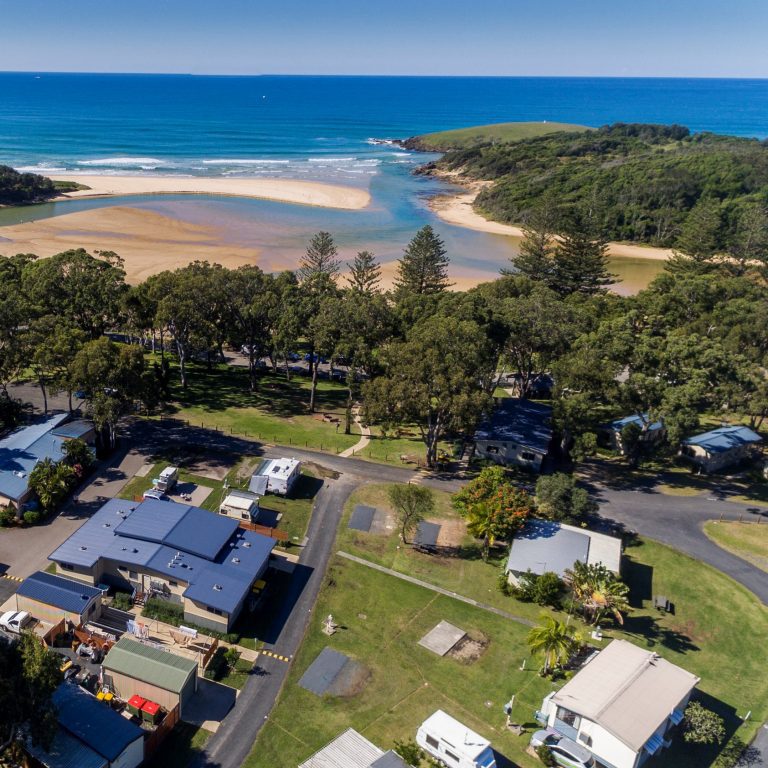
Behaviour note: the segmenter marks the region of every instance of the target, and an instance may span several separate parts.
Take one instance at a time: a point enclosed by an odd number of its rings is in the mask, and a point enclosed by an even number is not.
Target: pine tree
[[[603,235],[598,232],[589,216],[576,215],[572,220],[555,249],[549,283],[550,287],[562,296],[578,293],[593,295],[605,292],[608,286],[616,282],[608,270],[607,243]]]
[[[326,275],[334,280],[340,269],[341,264],[338,258],[338,250],[330,233],[322,231],[313,236],[307,248],[305,256],[301,260],[298,271],[298,277],[302,283],[309,281],[318,275]]]
[[[435,234],[431,226],[426,225],[417,232],[404,251],[403,257],[399,260],[395,284],[396,294],[401,295],[426,295],[439,293],[450,287],[447,274],[447,267],[449,263],[443,241]]]
[[[677,242],[677,248],[665,266],[666,270],[673,273],[706,271],[714,265],[720,242],[720,234],[722,226],[722,207],[719,201],[711,198],[701,198],[690,211],[683,224]]]
[[[373,253],[366,251],[361,251],[355,256],[354,260],[349,266],[350,272],[346,279],[353,291],[363,294],[370,294],[378,292],[381,276],[381,269]]]
[[[531,212],[522,228],[524,236],[517,256],[511,260],[514,266],[514,270],[501,270],[505,274],[519,274],[532,280],[541,281],[549,284],[553,267],[553,257],[555,249],[556,212],[553,206],[547,204]]]

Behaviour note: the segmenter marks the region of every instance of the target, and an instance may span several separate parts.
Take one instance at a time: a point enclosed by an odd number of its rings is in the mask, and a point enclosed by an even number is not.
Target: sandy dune
[[[72,181],[87,185],[91,189],[65,194],[66,198],[97,196],[153,194],[208,194],[259,198],[291,203],[333,208],[355,210],[364,208],[371,202],[368,191],[358,188],[312,181],[282,179],[177,177],[163,176],[111,176],[70,174],[65,176],[51,176],[53,180]]]
[[[430,202],[430,207],[437,216],[448,223],[492,234],[508,236],[520,239],[524,236],[521,228],[489,220],[477,213],[472,207],[480,188],[476,187],[461,194],[434,197]],[[672,250],[654,247],[611,242],[608,248],[608,256],[637,259],[666,260],[672,256]]]

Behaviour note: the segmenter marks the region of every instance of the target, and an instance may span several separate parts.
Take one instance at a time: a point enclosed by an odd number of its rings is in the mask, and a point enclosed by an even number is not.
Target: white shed
[[[252,484],[257,477],[267,477],[267,491],[281,495],[288,495],[300,476],[301,470],[301,463],[298,459],[281,458],[279,459],[270,459],[262,461],[253,474]]]

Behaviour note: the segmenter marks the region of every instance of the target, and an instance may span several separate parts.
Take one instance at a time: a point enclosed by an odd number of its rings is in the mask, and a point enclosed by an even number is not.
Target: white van
[[[163,493],[168,493],[174,488],[178,480],[178,468],[173,466],[169,466],[162,470],[159,477],[154,482],[155,487]]]
[[[32,617],[30,613],[26,611],[10,611],[3,613],[0,617],[0,627],[10,632],[20,634],[25,627],[32,621]]]
[[[416,735],[416,741],[419,746],[449,768],[496,768],[495,756],[489,741],[439,709],[425,721],[419,728]]]

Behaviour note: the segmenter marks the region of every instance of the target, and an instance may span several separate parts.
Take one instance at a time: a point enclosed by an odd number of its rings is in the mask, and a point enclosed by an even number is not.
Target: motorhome
[[[160,474],[160,475],[154,482],[155,487],[163,493],[169,493],[175,486],[177,484],[179,471],[177,467],[171,466],[167,466]]]
[[[281,458],[279,459],[270,459],[262,461],[253,474],[253,478],[260,476],[267,477],[267,485],[266,490],[272,493],[282,495],[288,495],[301,474],[301,462],[295,459]]]
[[[246,491],[234,490],[230,491],[219,507],[219,513],[240,520],[245,520],[249,522],[256,522],[259,512],[259,495]]]
[[[488,741],[443,711],[439,709],[427,719],[419,728],[416,735],[416,743],[429,754],[449,768],[496,768],[495,755]]]

